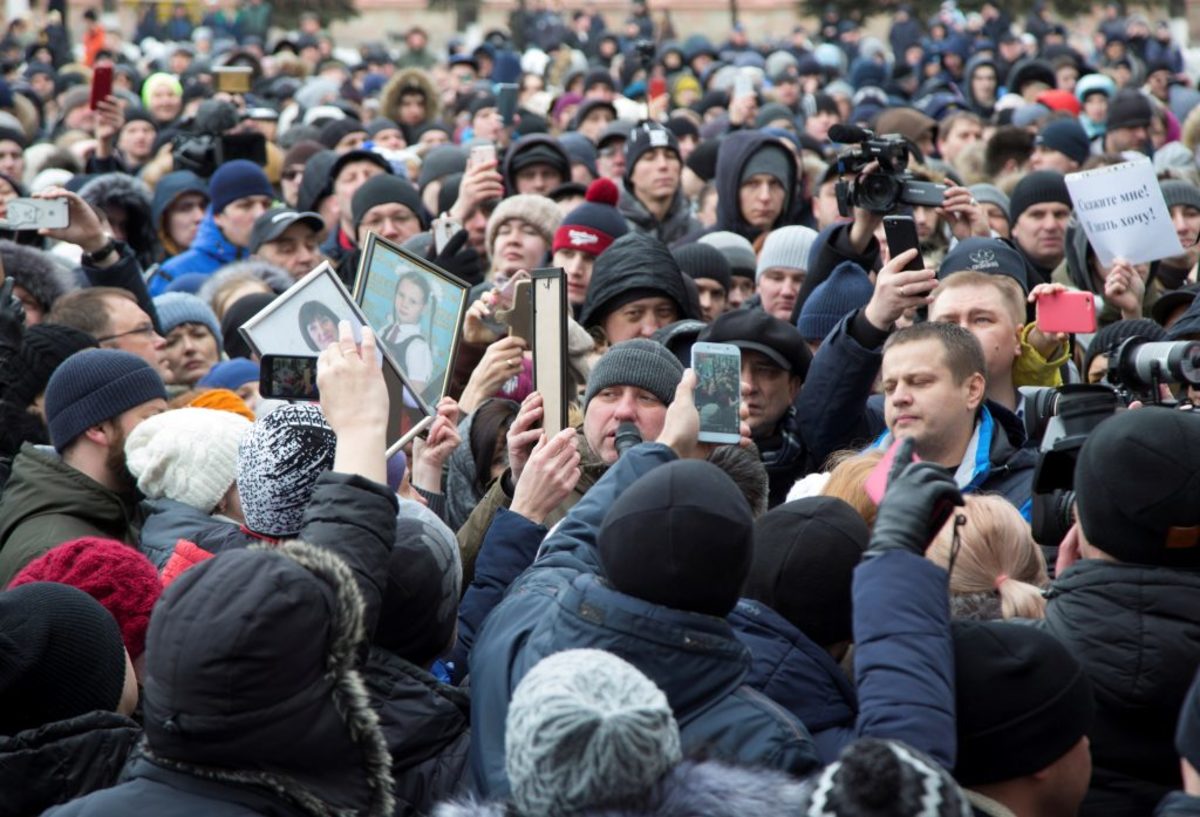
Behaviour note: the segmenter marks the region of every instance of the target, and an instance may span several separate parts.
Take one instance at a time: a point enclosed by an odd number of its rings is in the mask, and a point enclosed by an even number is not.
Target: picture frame
[[[337,338],[339,320],[349,320],[354,330],[356,339],[361,339],[361,327],[370,325],[329,262],[323,262],[240,327],[239,331],[253,352],[260,358],[265,355],[317,355]],[[389,423],[386,437],[389,457],[434,423],[435,413],[411,385],[385,347],[379,343],[384,377],[389,397]]]
[[[352,297],[385,347],[428,406],[434,406],[448,392],[459,347],[462,326],[469,303],[470,284],[372,232],[367,235]]]
[[[535,269],[531,274],[532,283],[533,367],[534,388],[542,395],[544,410],[542,426],[550,437],[567,426],[568,420],[567,325],[569,310],[567,299],[565,275],[561,268]]]

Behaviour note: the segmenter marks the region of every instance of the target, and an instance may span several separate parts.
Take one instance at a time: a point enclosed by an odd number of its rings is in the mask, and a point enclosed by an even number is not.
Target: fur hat
[[[144,653],[146,633],[152,610],[163,589],[153,563],[136,549],[119,541],[94,537],[83,537],[59,545],[27,564],[10,583],[11,588],[35,582],[55,582],[80,589],[100,603],[112,616],[119,626],[124,644],[131,658],[135,660]]]
[[[544,239],[548,248],[553,244],[554,236],[562,217],[554,202],[544,196],[528,194],[520,194],[503,199],[493,211],[488,221],[486,229],[486,246],[490,256],[493,251],[497,232],[502,224],[514,219],[519,219],[532,226]]]
[[[234,413],[203,408],[180,408],[147,418],[128,435],[125,448],[128,468],[137,480],[138,488],[150,499],[166,498],[196,508],[205,513],[211,513],[234,483],[237,475],[238,447],[251,429],[251,422]]]
[[[26,290],[44,312],[49,312],[57,298],[79,287],[70,272],[47,253],[7,240],[0,240],[0,260],[7,277],[12,278],[16,285]]]

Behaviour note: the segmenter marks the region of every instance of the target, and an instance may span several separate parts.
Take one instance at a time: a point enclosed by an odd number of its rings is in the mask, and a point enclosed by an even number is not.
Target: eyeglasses
[[[152,336],[157,334],[155,328],[152,324],[147,323],[134,328],[125,332],[95,338],[98,343],[114,340],[124,337],[142,334],[143,335]]]

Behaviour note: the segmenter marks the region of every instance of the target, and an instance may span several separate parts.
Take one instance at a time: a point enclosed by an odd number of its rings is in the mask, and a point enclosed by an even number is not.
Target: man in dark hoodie
[[[162,252],[161,262],[188,250],[196,237],[209,202],[208,187],[205,181],[191,171],[173,171],[163,176],[155,188],[152,204],[152,221]]]
[[[579,319],[584,328],[601,330],[609,344],[638,337],[649,338],[660,328],[684,317],[699,318],[686,288],[683,274],[667,247],[658,240],[636,232],[631,232],[612,243],[606,251],[597,258]]]
[[[760,234],[783,224],[794,200],[798,182],[798,173],[795,157],[778,139],[757,131],[737,131],[722,141],[715,177],[718,194],[717,229],[735,232],[752,241]]]
[[[626,171],[623,178],[619,209],[632,230],[652,236],[665,244],[670,245],[691,233],[700,231],[702,224],[691,215],[690,203],[682,191],[682,160],[678,140],[670,130],[654,122],[644,121],[632,130],[624,146]]]
[[[504,168],[505,183],[509,193],[546,195],[557,186],[571,179],[571,161],[565,149],[552,137],[540,133],[523,138],[512,145],[505,159]]]

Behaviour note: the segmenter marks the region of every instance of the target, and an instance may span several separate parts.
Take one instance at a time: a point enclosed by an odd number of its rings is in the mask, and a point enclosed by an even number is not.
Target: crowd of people
[[[636,1],[627,19],[540,1],[525,4],[507,28],[435,43],[418,24],[393,41],[337,44],[310,11],[291,32],[274,25],[271,0],[146,9],[132,38],[97,10],[71,32],[59,11],[8,21],[0,55],[0,816],[281,815],[309,817],[647,815],[1174,817],[1200,814],[1200,429],[1192,404],[1200,381],[1200,90],[1169,25],[1109,4],[1097,18],[1061,23],[1045,2],[1017,22],[994,1],[966,13],[949,0],[929,19],[900,4],[883,24],[837,13],[772,37],[675,32],[670,16]],[[429,281],[410,272],[386,291],[388,323],[356,328],[316,296],[299,307],[296,356],[316,356],[317,401],[282,401],[260,393],[261,359],[240,329],[326,260],[355,297],[372,234],[470,287],[451,362],[447,377],[433,361]],[[1129,162],[1151,163],[1182,253],[1105,264],[1078,219],[1066,175]],[[542,268],[561,268],[567,303],[565,349],[511,326],[516,283]],[[430,403],[427,432],[393,451],[388,387],[382,348]],[[1095,331],[1038,328],[1046,303],[1074,292],[1091,296]],[[535,388],[535,348],[565,360],[567,427],[548,433],[560,397]],[[8,206],[26,197],[67,209],[66,226],[15,224]],[[277,379],[309,392],[313,371],[293,361]],[[918,203],[869,195],[924,182]],[[848,158],[875,137],[877,162]],[[704,441],[709,421],[738,443]]]

